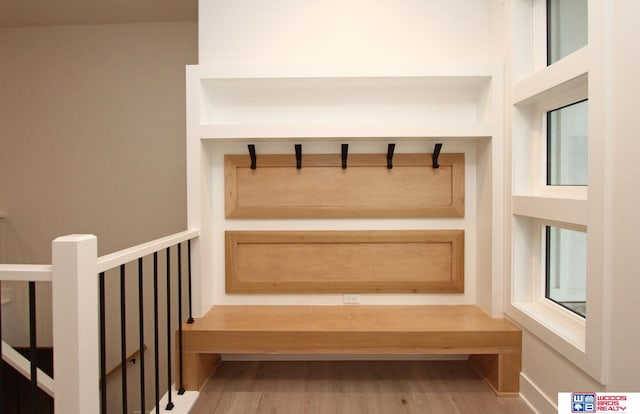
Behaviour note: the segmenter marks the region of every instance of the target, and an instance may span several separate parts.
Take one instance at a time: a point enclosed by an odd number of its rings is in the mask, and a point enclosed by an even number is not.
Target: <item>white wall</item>
[[[640,40],[640,29],[636,17],[640,15],[640,3],[628,0],[613,3],[611,28],[612,35],[607,44],[611,59],[608,85],[611,89],[610,128],[606,137],[612,144],[610,157],[611,177],[613,183],[611,205],[611,267],[610,358],[609,362],[610,378],[607,389],[640,391],[640,358],[638,354],[640,343],[640,332],[638,321],[640,306],[638,295],[640,291],[640,268],[638,262],[638,245],[640,226],[640,195],[637,190],[640,167],[636,157],[640,152],[640,142],[638,138],[637,103],[640,92],[640,82],[638,69],[640,65],[640,49],[629,44],[629,39]]]
[[[169,23],[80,26],[0,30],[0,50],[4,59],[0,69],[0,115],[0,138],[3,150],[0,154],[0,210],[5,212],[2,260],[29,263],[50,263],[50,241],[64,233],[93,233],[100,236],[99,253],[103,254],[179,230],[185,227],[184,90],[184,66],[196,60],[196,23]]]
[[[262,2],[251,0],[201,0],[199,6],[199,21],[200,63],[244,70],[248,68],[279,69],[287,72],[306,67],[331,71],[365,73],[372,67],[411,67],[426,65],[461,64],[488,62],[489,55],[489,5],[493,0],[450,0],[446,1],[428,0],[325,0],[321,1],[277,0]]]

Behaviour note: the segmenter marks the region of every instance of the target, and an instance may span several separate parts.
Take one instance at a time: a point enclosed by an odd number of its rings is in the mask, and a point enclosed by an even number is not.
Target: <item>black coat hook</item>
[[[387,159],[387,167],[388,169],[392,169],[393,167],[393,158],[395,146],[395,143],[390,143],[392,144],[388,144]]]
[[[296,160],[296,169],[301,169],[302,165],[302,145],[300,144],[295,144]]]
[[[250,167],[252,170],[256,169],[256,158],[255,145],[253,144],[248,144],[248,149],[251,161],[251,163]]]
[[[434,149],[434,151],[432,155],[432,166],[435,170],[435,168],[439,168],[438,160],[443,143],[436,143]]]
[[[342,147],[342,169],[346,169],[347,168],[347,164],[348,150],[349,144],[342,144],[341,149]]]

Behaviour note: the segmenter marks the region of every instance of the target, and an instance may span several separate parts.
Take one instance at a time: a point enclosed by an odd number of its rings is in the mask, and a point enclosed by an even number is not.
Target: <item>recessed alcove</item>
[[[389,305],[412,304],[458,304],[477,305],[491,316],[500,316],[502,311],[502,257],[500,243],[502,196],[502,165],[494,163],[502,149],[501,111],[502,73],[497,67],[482,64],[477,66],[433,68],[429,71],[396,73],[370,71],[362,76],[314,73],[223,73],[214,67],[190,66],[187,73],[189,127],[188,150],[191,192],[189,202],[190,215],[203,231],[194,249],[202,277],[197,283],[201,296],[195,299],[201,312],[205,313],[214,304],[239,305],[264,304],[275,305],[342,304],[342,294],[227,294],[225,287],[224,231],[357,230],[464,230],[465,240],[464,274],[465,293],[398,293],[362,294],[362,304]],[[255,143],[258,155],[293,153],[293,144],[303,143],[303,154],[340,154],[340,143],[350,143],[350,154],[384,154],[388,143],[397,143],[396,153],[431,153],[436,142],[444,143],[442,153],[463,153],[465,158],[465,215],[459,218],[412,218],[408,217],[364,218],[226,218],[224,210],[224,154],[247,154],[247,143]]]

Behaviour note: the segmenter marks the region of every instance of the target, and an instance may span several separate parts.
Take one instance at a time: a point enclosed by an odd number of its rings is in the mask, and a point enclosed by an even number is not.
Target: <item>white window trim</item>
[[[512,163],[511,276],[507,281],[505,314],[603,385],[607,382],[606,352],[608,348],[606,323],[608,303],[605,275],[607,256],[603,219],[605,184],[604,158],[601,153],[604,146],[603,125],[605,115],[604,94],[595,77],[602,77],[601,62],[591,55],[603,53],[600,41],[605,4],[596,0],[589,0],[589,44],[550,66],[546,66],[546,0],[519,0],[516,7],[531,7],[531,44],[512,45],[520,49],[515,57],[528,59],[521,47],[530,48],[531,73],[523,78],[519,77],[512,90],[513,105],[511,157]],[[548,300],[539,300],[539,286],[532,283],[536,277],[541,284],[541,236],[540,225],[544,222],[562,226],[588,226],[587,241],[587,296],[588,312],[586,320]],[[541,176],[539,160],[543,155],[546,159],[546,149],[541,145],[533,149],[532,144],[544,130],[541,113],[585,98],[589,99],[588,121],[589,171],[589,187],[571,188],[564,186],[552,189],[546,186],[546,171]],[[580,211],[573,215],[567,213],[567,204]],[[527,40],[527,36],[521,32],[514,38]],[[528,180],[522,168],[530,167]],[[527,161],[521,156],[528,151],[531,156]],[[522,68],[522,64],[513,63],[514,67]],[[537,144],[546,144],[546,137]]]

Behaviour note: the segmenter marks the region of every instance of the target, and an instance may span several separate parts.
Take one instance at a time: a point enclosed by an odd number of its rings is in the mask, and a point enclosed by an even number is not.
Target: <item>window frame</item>
[[[551,139],[551,135],[549,127],[549,121],[553,112],[567,108],[584,102],[588,102],[588,96],[582,99],[562,106],[554,109],[548,110],[547,109],[544,122],[545,138],[545,166],[546,174],[545,185],[548,187],[560,187],[564,188],[573,187],[586,187],[588,190],[588,184],[550,184],[551,178],[551,171],[550,167],[551,163],[551,151],[549,147]],[[588,128],[588,118],[585,127]],[[588,145],[587,147],[587,154],[588,152]]]
[[[551,37],[549,36],[551,25],[551,17],[549,13],[550,4],[552,0],[542,0],[544,6],[542,12],[544,14],[545,30],[545,39],[544,44],[545,54],[545,66],[550,66],[563,59],[567,56],[571,54],[580,49],[579,48],[557,60],[551,63]],[[589,20],[588,10],[589,8],[589,4],[587,4],[587,25]],[[538,9],[537,13],[541,13]],[[589,28],[587,26],[587,34]],[[540,19],[540,17],[537,18]]]
[[[582,233],[587,234],[586,229],[582,230],[582,229],[562,227],[551,225],[543,225],[543,249],[544,271],[543,294],[544,298],[552,303],[565,309],[586,320],[586,315],[583,315],[572,309],[566,306],[557,300],[552,298],[550,293],[551,269],[550,267],[551,263],[551,229],[554,228]],[[585,295],[585,305],[586,303],[586,293]]]
[[[576,350],[584,353],[586,349],[586,319],[547,298],[545,290],[546,286],[546,251],[544,231],[547,225],[586,233],[587,228],[583,225],[561,222],[533,217],[520,216],[516,220],[520,221],[520,227],[524,229],[524,233],[520,235],[521,239],[529,241],[528,247],[520,252],[519,266],[515,266],[514,270],[520,273],[520,282],[514,286],[515,290],[520,292],[512,299],[512,305],[527,318],[515,318],[521,323],[541,337],[553,342],[550,334],[554,335]],[[536,322],[542,325],[536,328]],[[529,259],[522,260],[525,256]]]
[[[586,85],[584,85],[558,95],[546,100],[542,101],[535,105],[533,115],[537,120],[534,125],[531,138],[532,142],[531,148],[533,156],[532,164],[534,176],[533,183],[533,192],[535,196],[550,197],[558,197],[576,199],[587,199],[589,185],[551,185],[547,184],[547,161],[548,147],[547,114],[552,111],[566,107],[582,101],[588,101],[588,93]]]

